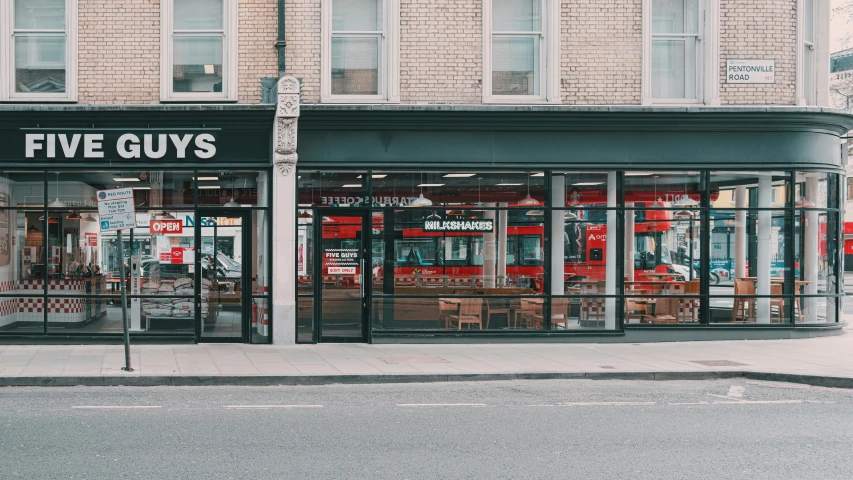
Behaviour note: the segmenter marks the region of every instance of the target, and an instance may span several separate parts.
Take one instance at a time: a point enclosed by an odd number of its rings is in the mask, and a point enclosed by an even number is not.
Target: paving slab
[[[225,344],[173,345],[131,345],[133,372],[123,372],[124,350],[122,345],[0,345],[0,386],[21,385],[235,385],[424,382],[471,380],[499,380],[547,378],[626,378],[664,380],[745,377],[759,379],[786,379],[818,385],[853,387],[853,328],[847,328],[838,336],[792,340],[752,340],[626,344],[385,344],[381,345],[351,344],[298,345],[292,346]]]

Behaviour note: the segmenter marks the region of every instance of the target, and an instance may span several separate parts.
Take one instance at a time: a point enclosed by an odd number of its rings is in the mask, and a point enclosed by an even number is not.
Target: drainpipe
[[[279,79],[285,76],[286,60],[285,17],[285,0],[278,0],[278,37],[275,45],[278,51],[278,77]]]

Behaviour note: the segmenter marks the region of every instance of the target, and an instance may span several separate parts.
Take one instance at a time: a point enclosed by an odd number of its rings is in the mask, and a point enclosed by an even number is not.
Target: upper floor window
[[[10,0],[0,3],[0,61],[4,62],[0,70],[0,100],[13,101],[76,101],[76,0]]]
[[[560,6],[557,0],[485,0],[484,5],[484,98],[486,102],[504,103],[555,100],[559,100],[559,30]]]
[[[161,100],[236,100],[237,82],[237,21],[237,0],[164,0],[161,5],[162,27],[161,58]]]
[[[322,102],[398,101],[396,36],[398,20],[399,0],[323,0],[323,61]]]
[[[803,93],[806,104],[812,105],[816,104],[817,88],[817,77],[815,38],[816,8],[816,4],[815,0],[803,0],[803,4],[802,49],[803,73]]]
[[[650,87],[652,99],[657,102],[662,101],[697,103],[702,101],[701,89],[702,59],[701,38],[702,14],[700,0],[651,0],[651,46]]]

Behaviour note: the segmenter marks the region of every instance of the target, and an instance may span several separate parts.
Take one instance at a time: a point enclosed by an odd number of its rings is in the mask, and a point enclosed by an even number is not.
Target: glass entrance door
[[[322,216],[321,232],[322,246],[315,252],[318,256],[316,264],[320,270],[319,334],[321,342],[366,342],[366,329],[365,324],[369,283],[364,281],[363,274],[367,254],[363,232],[368,231],[365,227],[365,215],[348,213],[332,213]]]
[[[247,235],[250,230],[248,214],[231,210],[217,211],[199,211],[197,226],[199,252],[195,259],[196,275],[200,305],[197,309],[197,328],[200,342],[248,342],[251,322],[251,275],[247,270],[251,262],[251,243]]]

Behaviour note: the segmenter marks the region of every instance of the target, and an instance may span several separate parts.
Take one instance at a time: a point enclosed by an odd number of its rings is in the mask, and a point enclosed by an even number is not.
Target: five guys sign
[[[198,131],[188,132],[140,133],[122,131],[100,130],[96,132],[73,131],[52,133],[24,131],[24,158],[29,159],[61,159],[70,160],[74,159],[151,160],[170,159],[209,160],[216,155],[216,137],[211,133]]]

